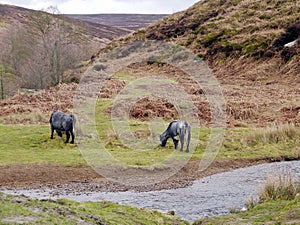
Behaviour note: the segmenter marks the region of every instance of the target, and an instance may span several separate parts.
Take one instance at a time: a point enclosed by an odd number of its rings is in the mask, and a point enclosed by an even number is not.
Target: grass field
[[[0,153],[0,165],[27,163],[42,163],[53,162],[63,166],[70,166],[74,167],[87,164],[82,156],[78,145],[64,144],[65,137],[61,138],[55,135],[55,139],[50,140],[50,129],[49,125],[0,125],[0,134],[1,138]],[[283,124],[276,126],[271,126],[267,128],[234,128],[225,130],[225,137],[216,157],[218,159],[260,158],[269,157],[299,158],[300,152],[300,142],[299,138],[300,132],[300,128],[289,124]],[[193,160],[201,159],[207,151],[207,146],[212,130],[207,128],[202,128],[199,130],[193,130],[193,136],[192,143],[196,144],[194,152],[187,153],[178,151],[174,152],[172,140],[169,140],[165,148],[159,146],[159,133],[163,130],[165,125],[159,125],[160,131],[155,134],[156,136],[157,145],[149,149],[133,149],[124,145],[115,133],[107,114],[103,113],[97,113],[95,118],[98,135],[104,145],[106,150],[115,158],[130,166],[146,166],[161,162],[172,155],[171,160],[186,160],[190,158]],[[143,134],[149,133],[150,126],[148,122],[136,120],[129,120],[129,128],[131,132],[137,131]],[[105,112],[110,105],[110,102],[100,102],[98,104],[98,112]],[[136,139],[137,143],[142,139]]]
[[[27,163],[44,163],[53,162],[65,166],[79,166],[85,163],[76,145],[65,144],[63,139],[59,138],[57,134],[53,140],[50,139],[50,127],[45,125],[0,125],[0,132],[1,141],[0,148],[0,165]]]
[[[300,132],[300,128],[290,124],[283,124],[279,125],[273,125],[266,128],[229,128],[224,131],[224,139],[217,153],[216,158],[219,159],[257,158],[272,157],[299,158],[300,154],[300,143],[299,138]],[[136,151],[136,149],[131,149],[125,146],[116,134],[110,122],[109,115],[106,113],[112,104],[111,100],[102,100],[97,103],[96,125],[99,136],[104,142],[106,147],[114,157],[119,158],[129,165],[147,165],[153,163],[153,161],[161,161],[165,158],[174,153],[172,140],[169,140],[166,148],[159,147],[159,135],[169,123],[163,125],[158,123],[155,128],[150,122],[131,119],[124,122],[128,123],[129,131],[133,133],[138,130],[141,133],[155,135],[157,146],[147,151]],[[178,160],[190,158],[193,160],[197,160],[201,159],[213,149],[207,149],[212,133],[218,131],[203,127],[200,128],[192,130],[192,145],[194,145],[194,152],[187,154],[176,152],[173,160]],[[141,140],[136,139],[137,142]]]

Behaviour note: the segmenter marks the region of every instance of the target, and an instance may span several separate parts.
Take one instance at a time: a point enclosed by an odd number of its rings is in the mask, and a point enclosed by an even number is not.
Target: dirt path
[[[0,181],[0,188],[5,189],[21,189],[44,188],[53,188],[67,190],[71,192],[84,191],[124,191],[128,190],[145,191],[168,189],[183,187],[191,185],[194,180],[218,173],[228,171],[235,169],[268,162],[278,161],[283,159],[271,158],[267,158],[265,159],[254,159],[224,160],[216,160],[204,171],[198,171],[199,161],[191,161],[176,174],[163,182],[152,185],[140,186],[136,187],[132,186],[127,186],[113,182],[101,176],[89,167],[81,167],[77,168],[69,167],[63,167],[52,164],[33,164],[27,165],[23,164],[19,165],[1,166]]]

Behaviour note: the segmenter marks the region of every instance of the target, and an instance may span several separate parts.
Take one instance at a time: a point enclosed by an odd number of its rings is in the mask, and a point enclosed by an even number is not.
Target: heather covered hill
[[[259,1],[237,0],[232,1],[220,0],[204,0],[197,3],[187,10],[176,13],[154,23],[147,28],[136,32],[131,39],[150,39],[171,41],[187,47],[209,62],[212,68],[220,68],[226,66],[230,59],[237,59],[242,60],[250,58],[257,62],[263,60],[270,62],[279,59],[273,65],[279,65],[283,73],[287,72],[294,75],[300,70],[298,62],[299,58],[300,16],[300,5],[298,1],[294,0],[267,0]],[[285,48],[284,45],[295,40],[299,41],[293,47]],[[258,64],[264,64],[267,62],[261,62]]]
[[[90,15],[70,14],[68,15],[61,15],[62,19],[69,22],[81,27],[82,28],[86,28],[82,31],[87,35],[86,39],[92,39],[96,38],[103,43],[108,44],[112,40],[119,37],[127,34],[131,32],[148,26],[152,23],[163,18],[168,15],[164,14],[94,14]],[[35,13],[35,10],[28,9],[12,5],[0,4],[0,31],[9,25],[9,24],[17,22],[22,24],[26,24],[31,14]]]
[[[259,1],[237,0],[232,1],[220,0],[204,0],[197,3],[185,11],[176,13],[156,22],[144,29],[139,30],[131,35],[112,42],[109,46],[111,48],[137,40],[151,39],[173,42],[192,50],[197,56],[204,59],[220,82],[227,102],[227,110],[229,123],[235,126],[245,126],[244,122],[264,126],[271,123],[281,123],[290,122],[298,124],[300,120],[300,75],[300,4],[294,0],[267,0]]]
[[[259,56],[259,51],[268,49],[270,47],[279,48],[289,42],[296,40],[299,36],[300,5],[294,0],[280,1],[282,0],[272,0],[255,1],[237,0],[233,1],[219,0],[215,1],[209,0],[200,1],[192,7],[187,10],[172,15],[154,24],[145,30],[145,37],[152,39],[159,39],[175,41],[183,45],[196,50],[200,53],[206,54],[208,50],[215,46],[221,46],[227,49],[219,49],[228,53],[236,51],[237,56],[248,55],[255,56]]]

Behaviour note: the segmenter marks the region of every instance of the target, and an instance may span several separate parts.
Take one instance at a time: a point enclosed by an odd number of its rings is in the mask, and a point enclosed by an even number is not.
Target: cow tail
[[[188,144],[190,142],[191,136],[191,127],[189,124],[187,130]]]
[[[72,119],[72,124],[73,132],[75,135],[75,126],[76,120],[74,115],[72,113],[71,115]]]
[[[191,127],[186,121],[185,126],[185,135],[187,139],[187,143],[189,143],[191,138]]]

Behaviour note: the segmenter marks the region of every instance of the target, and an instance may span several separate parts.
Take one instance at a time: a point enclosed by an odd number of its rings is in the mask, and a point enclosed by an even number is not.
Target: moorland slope
[[[203,58],[212,70],[220,83],[227,103],[228,124],[235,126],[253,125],[258,126],[264,126],[274,123],[284,123],[288,122],[299,124],[300,96],[299,90],[300,78],[300,46],[299,42],[300,32],[300,4],[294,0],[283,1],[279,0],[248,1],[244,0],[227,1],[223,0],[205,0],[197,3],[185,11],[176,13],[130,35],[112,42],[108,49],[138,40],[159,40],[173,42],[192,50],[198,57]],[[176,71],[166,67],[158,69],[176,78]],[[135,65],[135,69],[141,71],[150,69],[142,65]],[[204,118],[205,113],[200,110],[200,117]],[[291,47],[286,45],[291,42],[295,43]]]

